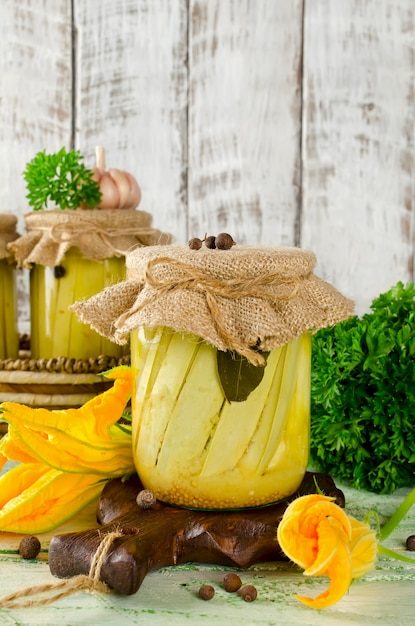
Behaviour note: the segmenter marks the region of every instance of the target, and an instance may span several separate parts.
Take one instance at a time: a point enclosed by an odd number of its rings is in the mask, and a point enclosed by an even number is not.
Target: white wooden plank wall
[[[77,54],[76,73],[76,127],[75,144],[85,156],[86,161],[94,163],[94,146],[105,145],[108,167],[119,167],[133,173],[142,187],[143,198],[140,208],[154,214],[154,224],[170,231],[177,239],[183,240],[186,235],[187,205],[187,165],[188,17],[186,0],[95,0],[86,2],[75,0],[74,20],[77,36],[75,43]]]
[[[211,235],[224,230],[231,232],[236,242],[282,245],[292,245],[300,200],[301,130],[301,66],[302,2],[298,0],[201,0],[191,2],[189,50],[189,210],[191,234],[199,236],[207,230]]]
[[[28,0],[2,0],[0,9],[0,212],[10,211],[19,217],[19,230],[23,233],[23,221],[20,217],[29,210],[25,199],[26,191],[22,173],[27,162],[41,149],[51,152],[71,143],[72,115],[71,93],[72,89],[72,46],[70,1],[32,2]],[[18,271],[18,281],[20,296],[19,307],[23,332],[28,332],[29,306],[27,272]]]
[[[314,250],[319,258],[317,272],[357,301],[357,312],[366,311],[371,299],[397,282],[413,280],[414,220],[415,6],[411,0],[242,0],[44,0],[2,0],[0,10],[0,211],[10,210],[20,217],[28,210],[22,170],[38,150],[56,151],[62,146],[79,148],[92,168],[95,144],[106,145],[108,165],[132,171],[144,190],[141,208],[152,212],[155,225],[171,232],[180,244],[190,237],[227,230],[241,243],[300,245]],[[27,276],[20,271],[20,318],[22,330],[28,322]]]
[[[366,310],[374,296],[388,289],[398,280],[409,281],[413,276],[414,219],[415,47],[415,5],[412,1],[346,0],[321,0],[306,2],[304,49],[305,67],[303,90],[303,203],[301,225],[301,246],[312,248],[318,255],[320,274],[330,280],[356,301],[360,311]]]

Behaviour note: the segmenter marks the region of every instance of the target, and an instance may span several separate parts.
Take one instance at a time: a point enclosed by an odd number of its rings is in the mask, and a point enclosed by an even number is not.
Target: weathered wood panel
[[[322,0],[125,0],[55,1],[4,0],[0,7],[0,208],[20,216],[28,210],[22,170],[38,150],[54,151],[63,146],[80,148],[88,165],[93,165],[95,144],[106,145],[108,165],[133,171],[143,188],[142,208],[154,214],[154,224],[173,233],[179,243],[191,236],[228,229],[239,242],[282,245],[300,244],[315,251],[319,260],[317,271],[357,301],[358,311],[365,310],[372,298],[398,280],[413,279],[414,210],[415,10],[412,0],[352,0],[342,3]],[[21,319],[28,321],[27,274],[20,272]]]
[[[25,196],[27,192],[22,174],[27,162],[40,150],[54,151],[70,143],[72,122],[71,90],[72,86],[71,41],[71,1],[34,3],[29,0],[3,0],[0,9],[0,173],[0,211],[10,211],[19,217],[19,231],[23,232],[22,215],[29,210]],[[18,272],[19,306],[24,331],[28,330],[28,278],[26,272]]]
[[[361,1],[335,2],[328,0],[314,0],[306,3],[305,24],[304,136],[303,155],[303,199],[301,244],[314,250],[318,256],[320,273],[357,301],[357,312],[366,310],[373,297],[388,289],[399,280],[413,280],[413,254],[415,86],[415,6],[412,0]]]
[[[191,235],[200,237],[207,231],[212,234],[225,230],[231,232],[236,241],[255,244],[293,245],[294,241],[300,191],[301,69],[302,1],[268,0],[190,0],[189,72],[190,87],[189,104],[189,206]]]
[[[2,174],[0,193],[1,210],[9,210],[20,215],[29,209],[25,197],[26,191],[22,173],[28,160],[34,156],[34,152],[44,149],[55,150],[70,142],[72,111],[70,95],[72,86],[70,2],[33,4],[30,0],[4,0],[1,5],[0,34],[0,94],[0,166]]]
[[[94,163],[94,147],[99,144],[106,146],[107,166],[123,168],[135,175],[142,189],[143,197],[140,208],[154,214],[153,224],[171,233],[179,240],[186,240],[187,171],[187,0],[91,0],[87,2],[75,0],[76,98],[76,143],[92,167]]]

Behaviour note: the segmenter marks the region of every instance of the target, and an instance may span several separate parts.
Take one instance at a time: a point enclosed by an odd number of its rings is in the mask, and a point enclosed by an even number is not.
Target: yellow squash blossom
[[[7,472],[0,480],[1,496],[0,529],[7,532],[26,533],[41,533],[52,529],[69,519],[87,504],[99,496],[104,485],[94,474],[70,474],[53,469],[41,463],[29,463],[16,466]]]
[[[328,497],[317,494],[298,497],[288,506],[278,528],[278,541],[281,548],[288,558],[304,569],[304,575],[313,576],[327,576],[330,580],[329,588],[315,598],[297,596],[298,600],[314,608],[324,608],[336,603],[347,591],[353,579],[359,578],[373,568],[377,553],[377,544],[375,532],[366,524],[360,522],[349,516]]]
[[[5,402],[0,405],[2,416],[9,424],[8,432],[0,442],[0,468],[7,459],[21,463],[0,477],[0,530],[25,533],[44,532],[55,527],[73,515],[101,493],[104,481],[114,477],[120,477],[135,472],[133,460],[130,431],[117,424],[131,395],[133,380],[132,370],[125,366],[119,366],[107,373],[106,377],[114,379],[114,384],[110,389],[92,399],[78,409],[50,410],[42,408],[33,408],[13,402]]]

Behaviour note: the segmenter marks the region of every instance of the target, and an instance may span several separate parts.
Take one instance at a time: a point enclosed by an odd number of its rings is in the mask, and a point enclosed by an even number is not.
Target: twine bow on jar
[[[218,298],[236,299],[247,298],[261,298],[285,301],[291,299],[297,295],[300,285],[300,280],[296,276],[282,277],[280,272],[256,275],[249,277],[223,278],[210,274],[203,269],[194,266],[188,263],[167,257],[159,257],[148,261],[145,271],[145,284],[153,291],[145,295],[142,299],[138,298],[132,307],[117,319],[115,326],[119,327],[123,325],[126,319],[165,295],[178,290],[194,290],[203,294],[217,332],[228,349],[246,357],[248,361],[255,365],[264,365],[265,360],[261,353],[253,347],[249,347],[239,339],[237,335],[228,330],[224,315],[218,302]],[[168,264],[169,270],[168,275],[163,277],[157,271],[157,267]]]

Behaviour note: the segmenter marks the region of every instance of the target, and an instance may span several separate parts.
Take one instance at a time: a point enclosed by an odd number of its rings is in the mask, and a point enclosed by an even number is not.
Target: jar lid
[[[170,243],[171,237],[151,227],[152,217],[149,213],[132,209],[85,209],[69,210],[51,209],[24,214],[27,233],[18,238],[11,247],[19,265],[28,268],[35,264],[53,267],[61,262],[67,250],[76,246],[84,258],[99,260],[107,258],[124,256],[131,247],[139,245],[153,245],[157,243]]]
[[[85,302],[79,302],[71,307],[84,322],[88,323],[98,332],[118,343],[125,343],[130,332],[139,327],[166,326],[176,331],[195,334],[221,350],[232,350],[247,357],[253,363],[259,363],[258,351],[267,351],[287,343],[305,332],[332,325],[349,317],[353,312],[353,303],[342,295],[331,285],[313,274],[316,258],[312,252],[297,248],[275,248],[236,245],[229,250],[191,249],[187,246],[170,246],[138,248],[126,255],[127,280],[108,288]]]

